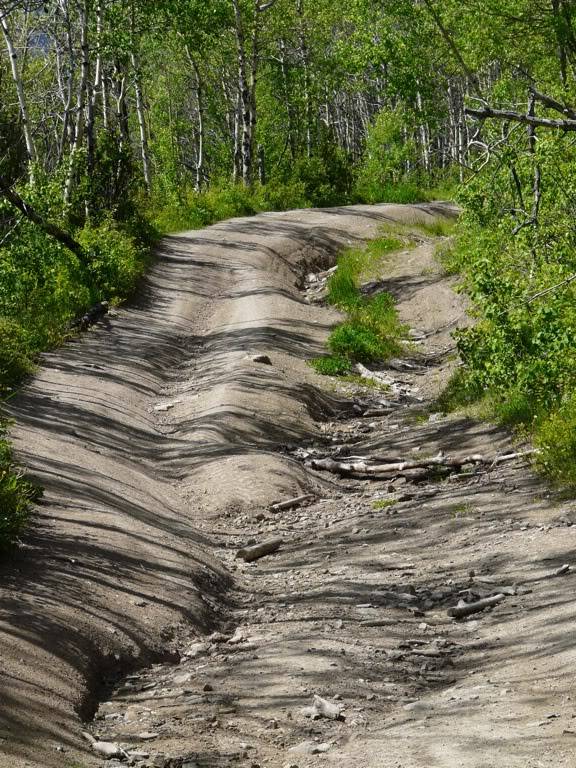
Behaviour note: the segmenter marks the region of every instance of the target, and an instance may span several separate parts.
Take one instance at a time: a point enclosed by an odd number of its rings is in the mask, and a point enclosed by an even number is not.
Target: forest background
[[[99,301],[118,301],[128,296],[145,270],[153,241],[168,231],[204,226],[224,218],[261,211],[364,202],[410,202],[441,197],[456,199],[463,209],[454,240],[441,256],[447,269],[458,273],[471,298],[476,324],[456,335],[463,364],[441,403],[447,409],[479,402],[485,414],[528,431],[540,448],[539,465],[561,484],[576,486],[576,173],[576,9],[570,0],[73,0],[1,0],[0,7],[2,54],[0,61],[0,393],[9,398],[40,352],[65,340],[73,320]],[[35,491],[13,466],[8,445],[0,442],[0,544],[12,541],[20,529]]]

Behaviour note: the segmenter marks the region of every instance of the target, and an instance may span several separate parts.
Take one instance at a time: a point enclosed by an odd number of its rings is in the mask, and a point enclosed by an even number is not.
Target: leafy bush
[[[488,173],[475,176],[458,194],[464,212],[458,225],[454,247],[441,257],[450,272],[461,272],[464,286],[471,299],[475,325],[457,332],[456,338],[463,366],[444,398],[446,405],[454,407],[477,397],[498,422],[519,427],[532,436],[543,452],[537,464],[556,481],[576,486],[574,467],[576,436],[574,409],[576,402],[576,286],[569,280],[576,271],[576,231],[573,224],[576,184],[569,182],[576,167],[576,147],[554,133],[541,133],[534,153],[527,147],[525,134],[518,134],[516,144],[509,145],[504,159],[495,160]],[[527,220],[518,198],[531,199],[535,162],[540,173],[542,196],[539,204],[537,226]],[[556,183],[559,178],[566,180],[561,186]]]
[[[138,247],[133,238],[123,232],[110,220],[106,220],[97,226],[86,226],[76,235],[88,256],[88,271],[93,299],[124,297],[132,290],[137,280],[143,273],[146,262],[144,250]]]
[[[6,440],[0,439],[0,550],[4,551],[12,545],[25,526],[29,516],[31,503],[41,497],[41,491],[29,481],[13,466],[11,453]]]
[[[5,392],[10,386],[32,370],[32,364],[33,350],[31,346],[29,335],[17,322],[4,317],[0,317],[0,393]]]
[[[405,134],[405,128],[409,121],[405,111],[401,106],[394,109],[383,109],[368,129],[364,157],[356,179],[355,191],[359,198],[369,203],[384,202],[415,202],[420,199],[418,185],[411,179],[409,169],[414,167],[417,154],[415,141]]]
[[[556,482],[574,489],[576,485],[576,392],[573,392],[569,398],[539,423],[535,440],[536,446],[541,450],[537,458],[537,465]]]

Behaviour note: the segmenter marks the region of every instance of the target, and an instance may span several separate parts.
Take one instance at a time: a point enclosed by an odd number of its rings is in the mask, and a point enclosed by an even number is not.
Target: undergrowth
[[[517,212],[513,207],[515,193],[504,170],[498,169],[491,182],[498,190],[498,195],[488,196],[481,180],[473,180],[460,193],[464,211],[453,243],[442,248],[438,256],[447,273],[462,275],[461,287],[469,296],[474,324],[454,333],[462,363],[437,403],[443,411],[462,409],[512,428],[523,437],[531,440],[539,450],[535,465],[556,484],[576,491],[576,286],[571,277],[576,271],[576,231],[573,226],[572,203],[559,194],[543,198],[539,211],[538,226],[517,227]],[[555,139],[548,138],[539,145],[542,155],[538,160],[542,176],[551,186],[556,167],[545,152],[556,153]],[[572,168],[576,160],[576,147],[571,157],[555,154],[554,163],[561,162]],[[535,160],[529,153],[518,160],[529,170]]]
[[[355,363],[369,363],[385,360],[401,351],[401,340],[405,331],[399,321],[393,299],[388,293],[382,292],[371,298],[361,295],[361,280],[375,275],[381,269],[383,258],[403,245],[402,241],[384,236],[372,241],[362,248],[347,249],[338,258],[336,271],[330,278],[328,284],[328,302],[346,313],[347,319],[332,330],[327,343],[330,354],[309,362],[321,374],[339,376],[349,373]]]
[[[12,456],[8,443],[5,439],[0,438],[0,551],[5,551],[14,541],[28,520],[31,503],[41,497],[41,490],[27,479],[13,463]],[[0,424],[0,429],[4,429],[5,425]]]

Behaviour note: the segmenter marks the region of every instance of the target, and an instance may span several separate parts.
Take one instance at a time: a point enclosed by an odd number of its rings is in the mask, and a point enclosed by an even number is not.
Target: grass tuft
[[[0,552],[8,550],[27,523],[32,503],[40,498],[42,491],[33,484],[14,466],[10,449],[7,440],[0,438]]]
[[[322,357],[313,359],[309,361],[309,365],[319,374],[331,376],[342,376],[347,374],[351,371],[352,365],[351,361],[347,358],[334,355],[329,355]]]
[[[361,248],[351,248],[343,252],[338,259],[338,268],[328,281],[328,302],[347,313],[347,319],[333,330],[328,339],[328,345],[331,355],[311,361],[311,365],[320,373],[341,376],[349,373],[354,362],[368,363],[384,360],[402,351],[400,340],[405,334],[405,330],[399,321],[393,299],[388,293],[383,292],[371,298],[363,296],[360,289],[361,281],[380,273],[382,269],[382,260],[390,253],[405,245],[401,240],[382,235]]]
[[[372,508],[376,510],[380,510],[388,508],[398,503],[396,499],[381,499],[372,501]]]

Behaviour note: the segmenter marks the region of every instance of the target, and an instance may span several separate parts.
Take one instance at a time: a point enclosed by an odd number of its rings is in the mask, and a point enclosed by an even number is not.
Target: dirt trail
[[[497,453],[511,444],[501,431],[460,418],[428,418],[424,411],[454,364],[449,330],[462,318],[462,302],[433,261],[433,239],[419,235],[419,247],[392,256],[381,285],[396,295],[403,319],[422,336],[423,370],[390,374],[412,391],[405,405],[382,417],[361,418],[352,411],[353,399],[376,397],[347,384],[334,391],[304,363],[320,351],[335,313],[304,300],[301,275],[327,267],[342,244],[374,235],[383,223],[433,220],[443,206],[358,207],[261,215],[166,239],[140,300],[62,351],[46,356],[41,371],[12,404],[17,453],[47,489],[34,532],[2,574],[0,629],[1,677],[0,766],[98,766],[80,730],[140,751],[135,765],[168,768],[244,765],[273,767],[342,764],[356,767],[573,766],[575,749],[573,575],[546,578],[564,563],[575,563],[571,503],[554,503],[521,462],[494,467],[474,476],[417,485],[345,479],[307,468],[298,450],[341,445],[360,455],[427,456],[441,449],[452,454]],[[465,588],[480,593],[519,584],[494,610],[457,623],[445,614]],[[287,542],[278,553],[248,565],[234,558],[237,547],[279,533]],[[344,707],[345,720],[310,720],[302,712],[315,693]],[[305,492],[316,495],[314,504],[278,514],[268,512],[270,503]],[[252,360],[255,354],[270,355],[272,366]]]

